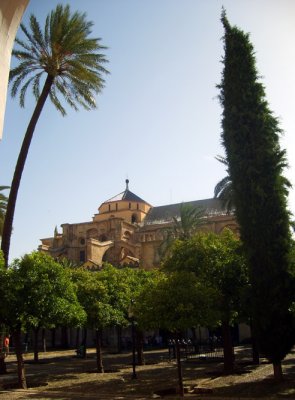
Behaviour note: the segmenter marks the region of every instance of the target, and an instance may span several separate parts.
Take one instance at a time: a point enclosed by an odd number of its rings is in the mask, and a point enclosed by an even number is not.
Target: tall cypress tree
[[[294,294],[294,284],[289,273],[289,257],[291,241],[289,214],[287,210],[287,198],[289,183],[283,175],[283,170],[286,165],[285,151],[280,149],[279,139],[281,132],[278,121],[270,110],[266,98],[264,87],[259,79],[253,47],[248,35],[235,26],[231,26],[223,9],[221,20],[224,28],[224,51],[222,80],[220,86],[220,101],[223,108],[222,121],[222,139],[225,149],[232,181],[236,214],[240,227],[241,238],[245,247],[249,265],[252,288],[252,309],[254,333],[261,352],[274,364],[274,377],[280,379],[282,375],[281,362],[290,350],[295,340],[294,319],[289,310]]]

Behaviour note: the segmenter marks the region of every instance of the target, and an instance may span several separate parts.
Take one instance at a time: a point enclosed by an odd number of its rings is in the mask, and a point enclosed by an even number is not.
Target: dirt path
[[[104,362],[106,373],[100,374],[95,372],[95,356],[93,348],[85,359],[76,358],[73,350],[43,353],[40,354],[40,364],[32,364],[32,354],[26,354],[26,372],[29,389],[27,391],[15,389],[17,379],[15,357],[10,355],[7,360],[8,374],[0,376],[0,400],[39,399],[79,400],[77,399],[124,400],[132,399],[141,400],[156,398],[154,393],[162,390],[173,389],[177,387],[177,375],[175,362],[169,362],[167,351],[162,350],[146,352],[146,366],[137,366],[137,379],[132,379],[131,354],[104,354]],[[191,399],[245,399],[249,400],[258,399],[295,399],[295,351],[287,357],[283,365],[285,376],[284,382],[276,385],[272,379],[272,366],[264,362],[259,366],[254,366],[250,363],[249,352],[241,346],[237,351],[236,360],[237,368],[235,374],[228,376],[222,376],[222,362],[214,360],[204,360],[196,359],[183,361],[183,374],[186,387],[191,388],[195,386],[200,390],[205,389],[206,393],[191,394],[187,393],[184,398]],[[170,394],[163,397],[165,399],[178,399],[177,395]]]

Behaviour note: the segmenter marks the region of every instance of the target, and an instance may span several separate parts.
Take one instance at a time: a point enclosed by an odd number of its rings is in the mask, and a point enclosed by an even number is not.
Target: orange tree
[[[188,240],[175,242],[168,257],[164,260],[163,265],[164,269],[169,272],[174,271],[185,271],[194,273],[198,281],[202,283],[202,287],[215,291],[218,301],[211,303],[216,318],[214,325],[221,325],[222,331],[224,350],[224,368],[225,372],[230,373],[233,369],[234,365],[233,350],[233,344],[231,339],[230,326],[234,323],[238,322],[242,316],[244,319],[245,312],[242,307],[245,294],[248,288],[248,273],[240,241],[230,230],[226,230],[219,235],[212,233],[199,233]]]
[[[217,300],[216,291],[212,288],[205,287],[197,278],[193,272],[182,271],[178,271],[168,274],[160,273],[154,276],[154,279],[148,281],[139,294],[135,307],[138,324],[147,329],[165,329],[175,334],[177,363],[179,387],[179,392],[183,397],[183,384],[179,342],[180,342],[182,333],[189,328],[199,325],[211,325],[218,317],[215,313],[213,303]]]
[[[0,310],[2,319],[9,328],[14,340],[18,365],[18,370],[19,386],[26,389],[26,382],[22,351],[21,334],[31,328],[37,333],[40,328],[50,328],[60,326],[78,326],[84,323],[85,317],[85,313],[78,301],[74,285],[72,284],[69,272],[51,257],[41,253],[33,252],[14,262],[8,269],[1,269],[1,303]],[[35,339],[35,360],[37,360],[38,350],[36,346],[38,341]]]

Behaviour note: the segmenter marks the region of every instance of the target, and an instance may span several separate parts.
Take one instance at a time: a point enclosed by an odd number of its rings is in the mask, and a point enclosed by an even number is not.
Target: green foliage
[[[143,288],[148,282],[152,281],[157,274],[157,271],[146,271],[142,269],[125,268],[121,269],[117,269],[110,265],[105,265],[100,274],[100,278],[107,286],[110,294],[111,304],[118,310],[120,310],[121,318],[118,322],[118,324],[123,326],[129,324],[128,313],[132,302],[137,304],[139,296]]]
[[[17,38],[16,43],[21,49],[14,49],[12,53],[19,61],[19,65],[10,71],[11,94],[14,98],[19,91],[20,95],[20,105],[24,108],[27,89],[31,86],[33,94],[37,101],[40,96],[40,82],[43,74],[50,76],[53,80],[50,92],[51,101],[64,116],[66,112],[59,99],[58,94],[62,96],[69,106],[77,110],[79,104],[88,110],[96,107],[94,96],[102,90],[104,83],[103,75],[109,72],[103,67],[107,61],[101,51],[107,49],[100,44],[100,38],[89,38],[93,23],[86,20],[86,15],[79,12],[71,13],[69,5],[57,5],[56,9],[47,16],[44,31],[34,15],[30,16],[29,29],[21,23],[20,27],[25,36],[26,41]]]
[[[1,271],[2,293],[1,311],[2,317],[6,324],[12,329],[21,328],[25,330],[30,327],[37,328],[41,327],[50,328],[62,325],[70,325],[77,326],[83,323],[85,316],[84,312],[77,300],[76,294],[68,272],[50,257],[41,253],[33,252],[14,262],[10,269]]]
[[[92,23],[86,20],[86,15],[79,12],[71,13],[69,6],[58,5],[47,17],[44,32],[33,14],[30,18],[30,25],[28,29],[21,23],[21,28],[27,40],[16,39],[16,44],[20,47],[13,50],[12,54],[19,60],[19,64],[10,71],[11,94],[13,98],[19,93],[20,106],[24,106],[27,89],[31,87],[37,102],[25,134],[17,161],[13,177],[8,201],[3,229],[1,247],[3,251],[6,267],[8,267],[10,244],[15,209],[19,187],[26,160],[35,129],[37,123],[47,99],[49,97],[56,108],[65,116],[66,112],[59,98],[60,94],[66,103],[76,111],[80,105],[87,110],[96,108],[95,95],[101,92],[104,85],[103,76],[109,72],[103,67],[108,59],[100,52],[106,48],[101,45],[99,38],[90,38]],[[40,92],[41,80],[43,85]]]
[[[183,240],[188,239],[194,235],[203,223],[204,211],[202,208],[189,203],[182,203],[180,206],[180,213],[179,217],[173,217],[172,226],[166,229],[166,236],[165,240],[161,243],[159,251],[162,256],[164,256],[168,254],[172,245],[176,239]]]
[[[179,239],[184,240],[188,239],[194,235],[199,228],[202,223],[202,219],[204,216],[204,211],[202,208],[194,206],[189,203],[183,203],[180,207],[180,220],[175,217],[173,219],[173,228],[174,237]]]
[[[168,257],[163,261],[163,268],[167,271],[182,271],[193,272],[199,281],[205,287],[216,292],[219,300],[213,305],[218,315],[223,319],[234,321],[242,312],[242,299],[248,284],[248,273],[244,256],[242,250],[240,240],[234,235],[232,231],[225,229],[221,234],[207,233],[200,232],[188,240],[175,242]]]
[[[125,326],[129,325],[128,312],[132,300],[137,304],[137,299],[145,283],[153,279],[155,272],[149,272],[144,270],[127,268],[121,269],[116,268],[109,264],[104,264],[102,271],[91,272],[81,267],[71,270],[72,279],[76,286],[79,300],[87,315],[87,326],[96,329],[102,329],[108,326]]]
[[[5,263],[4,260],[3,253],[0,249],[0,272],[4,267]]]
[[[229,213],[234,210],[235,206],[234,205],[234,196],[231,178],[229,174],[228,165],[227,159],[223,157],[219,155],[215,157],[216,159],[227,167],[227,171],[228,175],[226,176],[217,183],[214,189],[214,197],[219,199],[222,203],[223,207],[226,208],[227,212]]]
[[[136,306],[136,311],[137,319],[142,327],[148,328],[163,328],[173,332],[180,332],[184,330],[199,325],[197,324],[209,325],[216,320],[216,314],[212,315],[212,305],[216,299],[216,294],[214,290],[205,287],[197,279],[194,273],[182,271],[172,273],[167,275],[163,273],[158,275],[154,280],[147,283],[139,296]]]
[[[286,154],[280,147],[279,140],[281,132],[278,122],[270,110],[265,95],[265,91],[257,71],[254,50],[248,35],[236,27],[230,25],[223,10],[222,21],[225,30],[224,41],[224,67],[220,87],[220,101],[223,108],[222,137],[231,176],[237,220],[240,226],[241,238],[244,244],[249,264],[252,289],[252,313],[255,332],[262,352],[274,363],[279,363],[291,348],[295,340],[294,322],[290,313],[290,305],[294,296],[294,283],[289,274],[290,224],[287,208],[287,198],[289,183],[283,174],[286,163]]]
[[[0,186],[0,224],[0,238],[2,235],[3,227],[5,216],[7,204],[8,198],[2,193],[5,189],[6,190],[10,188],[7,186]]]

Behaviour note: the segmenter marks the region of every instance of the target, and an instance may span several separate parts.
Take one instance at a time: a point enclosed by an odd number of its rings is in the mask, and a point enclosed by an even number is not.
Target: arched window
[[[138,219],[136,214],[132,214],[131,221],[131,223],[137,223]]]

